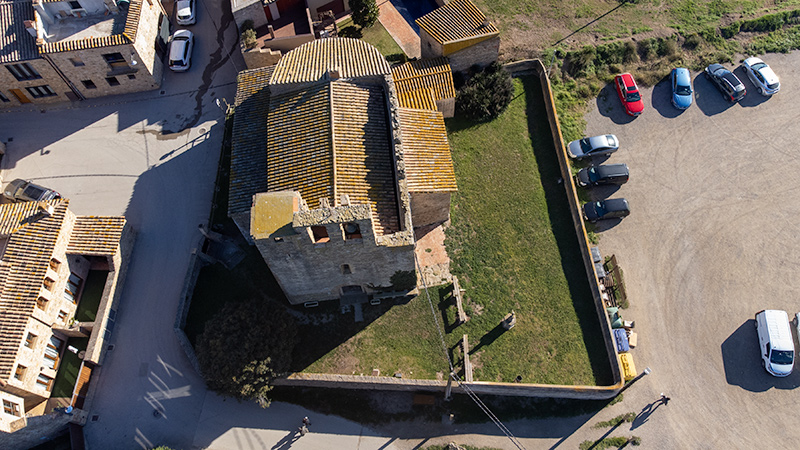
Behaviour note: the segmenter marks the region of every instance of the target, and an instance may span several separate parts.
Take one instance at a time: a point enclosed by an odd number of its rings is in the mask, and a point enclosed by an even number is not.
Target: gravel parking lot
[[[781,78],[782,91],[771,99],[762,98],[741,69],[733,71],[745,83],[748,95],[739,105],[725,102],[716,87],[701,74],[693,74],[695,104],[683,113],[671,107],[669,81],[642,92],[646,111],[636,119],[626,117],[613,89],[606,88],[587,117],[587,135],[614,133],[620,138],[622,148],[608,159],[609,163],[626,162],[632,174],[628,185],[599,192],[599,196],[626,197],[633,213],[621,222],[599,223],[600,249],[605,255],[616,254],[623,269],[631,305],[624,319],[635,320],[640,344],[633,352],[638,370],[650,366],[654,372],[633,390],[636,397],[657,400],[659,392],[666,392],[673,400],[650,418],[658,425],[635,423],[633,433],[644,437],[648,448],[790,448],[800,435],[796,427],[797,407],[800,402],[800,369],[784,380],[770,376],[761,368],[753,317],[761,309],[784,309],[792,315],[800,309],[800,297],[794,284],[800,264],[799,201],[790,194],[796,189],[800,171],[795,132],[800,111],[800,54],[763,56]]]

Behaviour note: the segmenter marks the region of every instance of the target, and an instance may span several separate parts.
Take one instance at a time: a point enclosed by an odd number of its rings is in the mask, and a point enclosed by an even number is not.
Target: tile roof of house
[[[329,70],[338,70],[340,78],[355,78],[374,75],[383,75],[390,74],[390,68],[386,59],[375,47],[358,39],[344,38],[327,38],[316,40],[305,44],[289,52],[281,58],[276,67],[270,84],[298,83],[313,82],[323,80]]]
[[[237,91],[234,104],[236,112],[233,121],[228,213],[230,215],[249,212],[254,194],[267,191],[266,169],[267,165],[266,145],[267,141],[267,127],[270,98],[269,82],[275,66],[239,72],[237,79]]]
[[[406,177],[409,192],[455,192],[457,188],[452,159],[445,126],[442,114],[438,111],[433,111],[399,108],[400,129],[403,142],[404,160],[406,168]]]
[[[267,140],[267,161],[266,174],[268,191],[298,190],[310,208],[319,208],[319,200],[323,198],[333,200],[334,196],[333,188],[334,182],[333,154],[331,128],[330,83],[321,83],[307,89],[271,97],[268,123]]]
[[[0,259],[0,379],[7,379],[10,375],[25,328],[35,306],[57,240],[67,213],[68,200],[52,200],[47,203],[54,207],[54,213],[50,216],[40,213],[38,204],[33,202],[0,205],[0,227],[8,238],[5,250]]]
[[[447,58],[443,57],[419,60],[392,67],[392,74],[395,84],[395,89],[400,107],[407,108],[437,110],[436,100],[455,98],[456,94],[453,81],[452,72]]]
[[[443,44],[454,41],[490,35],[498,35],[499,31],[494,24],[488,21],[483,13],[469,0],[452,0],[448,4],[437,9],[416,20],[419,27],[427,32],[438,42]]]
[[[126,223],[126,218],[117,216],[104,216],[100,217],[92,216],[78,216],[75,221],[66,253],[71,254],[106,256],[113,256],[116,252],[119,246],[122,233]]]
[[[65,39],[54,42],[43,42],[38,45],[40,53],[54,53],[89,49],[120,45],[131,44],[135,41],[139,25],[139,21],[143,0],[131,0],[126,11],[121,11],[121,14],[126,14],[124,30],[120,33],[102,37],[87,37],[83,39]]]
[[[0,63],[10,63],[34,59],[39,57],[38,49],[36,45],[35,38],[27,32],[24,21],[35,19],[31,1],[15,1],[13,2],[0,2]]]

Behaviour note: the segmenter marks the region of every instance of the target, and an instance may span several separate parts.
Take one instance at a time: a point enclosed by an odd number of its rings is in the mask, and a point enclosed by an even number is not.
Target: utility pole
[[[643,372],[638,375],[629,382],[625,384],[625,386],[619,391],[617,395],[619,395],[623,393],[623,392],[637,381],[645,376],[651,373],[651,369],[648,367],[646,367]]]

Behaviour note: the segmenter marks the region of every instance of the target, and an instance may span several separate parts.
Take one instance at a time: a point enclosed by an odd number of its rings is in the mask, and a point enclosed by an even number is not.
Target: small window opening
[[[344,231],[345,239],[361,239],[362,236],[359,225],[351,222],[352,223],[346,223],[343,227]]]
[[[52,279],[48,277],[46,278],[45,278],[43,283],[46,289],[48,290],[52,290],[55,280]]]
[[[348,275],[346,274],[352,274],[352,272],[351,268],[349,264],[343,264],[341,267],[342,274]]]
[[[313,237],[313,241],[316,243],[324,243],[330,240],[327,230],[326,226],[312,226],[311,229]]]

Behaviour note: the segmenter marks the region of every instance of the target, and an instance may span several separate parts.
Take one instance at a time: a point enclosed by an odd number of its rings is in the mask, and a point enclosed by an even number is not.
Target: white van
[[[755,315],[756,328],[759,340],[759,347],[762,360],[762,364],[769,373],[778,377],[785,377],[792,373],[794,362],[794,344],[790,326],[788,314],[784,311],[778,310],[762,310]]]

